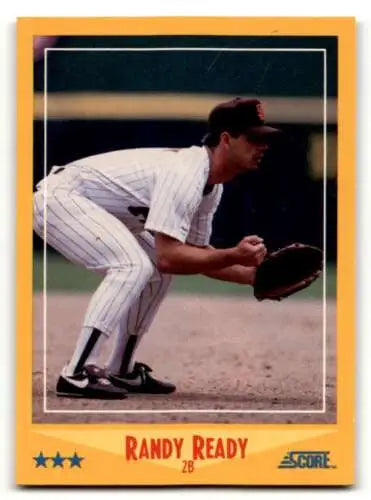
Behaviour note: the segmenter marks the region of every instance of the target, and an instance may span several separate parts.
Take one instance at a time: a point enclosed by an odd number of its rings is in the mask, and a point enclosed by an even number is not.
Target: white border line
[[[326,266],[324,266],[323,279],[323,358],[322,370],[323,374],[322,409],[318,410],[218,410],[212,409],[184,410],[47,410],[47,379],[46,375],[47,369],[47,337],[46,333],[47,317],[47,259],[46,236],[47,212],[46,206],[47,182],[45,182],[44,197],[44,239],[43,252],[44,256],[43,269],[43,310],[44,368],[43,373],[44,377],[43,404],[44,413],[87,413],[92,414],[107,413],[134,414],[147,413],[217,413],[222,414],[226,413],[251,414],[259,413],[272,414],[321,414],[326,412],[326,315],[327,311],[326,304]],[[44,176],[47,172],[47,58],[48,52],[75,52],[79,51],[96,52],[115,52],[119,51],[134,52],[197,51],[232,52],[322,52],[324,56],[323,68],[324,72],[323,98],[324,104],[323,115],[324,119],[323,128],[323,164],[324,168],[323,195],[324,204],[323,209],[323,239],[324,263],[326,263],[326,186],[327,164],[327,75],[327,49],[323,48],[236,48],[194,47],[174,47],[168,48],[159,47],[155,48],[44,48],[45,63],[44,68]]]
[[[324,59],[323,60],[324,86],[323,91],[324,94],[323,101],[323,212],[324,216],[323,225],[323,292],[323,359],[322,369],[323,373],[323,410],[326,411],[326,373],[327,365],[326,361],[327,353],[327,303],[326,296],[327,274],[327,270],[326,266],[327,260],[327,222],[326,218],[327,210],[327,52],[325,51],[323,55]]]
[[[73,413],[102,413],[111,414],[115,413],[122,414],[144,414],[153,413],[157,414],[168,413],[196,413],[237,414],[254,413],[294,414],[316,414],[314,413],[322,414],[323,410],[277,410],[268,412],[265,410],[240,410],[236,409],[230,410],[226,409],[218,410],[213,409],[185,410],[152,410],[151,411],[145,410],[99,410],[95,411],[87,410],[49,410],[45,413]],[[98,422],[91,422],[94,424]],[[218,423],[217,421],[212,423]]]
[[[47,323],[47,238],[46,234],[47,222],[47,182],[44,183],[44,198],[43,203],[44,215],[43,238],[43,317],[44,339],[43,351],[44,367],[43,396],[44,394],[43,403],[43,408],[45,413],[47,413],[47,400],[46,396],[47,392],[47,379],[46,375],[47,367],[47,337],[46,333]],[[44,179],[47,174],[47,49],[44,49],[44,128]]]
[[[328,50],[324,48],[232,48],[224,47],[220,48],[212,47],[172,47],[166,48],[162,47],[146,48],[104,48],[87,48],[81,47],[83,48],[47,48],[46,51],[60,52],[64,51],[73,52],[79,51],[96,52],[105,52],[103,51],[114,52],[122,51],[129,52],[143,52],[141,51],[150,52],[157,51],[161,52],[180,51],[196,51],[237,52],[323,52]]]

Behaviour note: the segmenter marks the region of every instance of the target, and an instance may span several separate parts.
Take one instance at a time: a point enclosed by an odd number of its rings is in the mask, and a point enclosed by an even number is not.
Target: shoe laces
[[[152,371],[151,367],[144,363],[138,362],[137,361],[134,365],[133,373],[137,373],[141,378],[143,384],[145,383],[148,377],[148,373]]]
[[[94,383],[99,383],[106,386],[111,385],[111,383],[107,377],[105,371],[95,365],[85,365],[84,370],[89,379]]]
[[[144,363],[140,362],[136,362],[134,365],[134,373],[135,371],[148,372],[152,372],[152,368],[148,365]]]

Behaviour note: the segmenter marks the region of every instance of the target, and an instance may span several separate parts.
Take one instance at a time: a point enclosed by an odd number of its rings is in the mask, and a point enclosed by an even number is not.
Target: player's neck
[[[219,167],[218,169],[218,163],[216,160],[215,148],[211,148],[207,147],[206,148],[208,154],[209,162],[209,174],[207,182],[207,184],[211,185],[219,183],[218,176]]]
[[[217,148],[212,148],[206,147],[208,153],[210,165],[209,170],[209,174],[207,184],[211,185],[216,184],[220,184],[230,179],[226,177],[225,167],[224,162],[219,153]]]

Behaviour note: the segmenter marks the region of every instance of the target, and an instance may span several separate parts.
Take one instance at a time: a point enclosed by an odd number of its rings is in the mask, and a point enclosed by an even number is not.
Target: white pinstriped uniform
[[[115,344],[108,364],[114,372],[120,363],[128,335],[143,335],[151,323],[171,281],[170,275],[163,275],[156,269],[153,232],[161,232],[179,240],[199,246],[207,245],[210,239],[212,219],[221,197],[222,185],[217,185],[206,195],[204,191],[209,173],[209,158],[205,147],[193,147],[177,150],[165,149],[138,149],[115,151],[89,157],[73,162],[60,171],[55,167],[48,176],[38,184],[38,189],[34,196],[34,231],[44,238],[44,222],[46,217],[46,241],[72,262],[106,275],[92,297],[82,326],[96,328],[108,335],[117,331]]]

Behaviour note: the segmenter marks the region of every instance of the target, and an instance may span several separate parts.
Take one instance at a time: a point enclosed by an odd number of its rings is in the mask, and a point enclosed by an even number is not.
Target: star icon
[[[53,468],[58,467],[58,466],[63,468],[63,461],[66,459],[60,455],[59,451],[58,451],[55,456],[56,457],[51,457],[54,463],[53,464]]]
[[[39,454],[39,455],[33,458],[35,461],[36,462],[35,467],[39,467],[41,466],[46,468],[47,467],[46,462],[48,459],[48,457],[45,457],[42,452],[41,450]]]
[[[79,457],[76,452],[75,452],[73,456],[67,458],[69,459],[71,463],[70,466],[71,468],[75,466],[81,468],[81,461],[84,460],[84,457]]]

